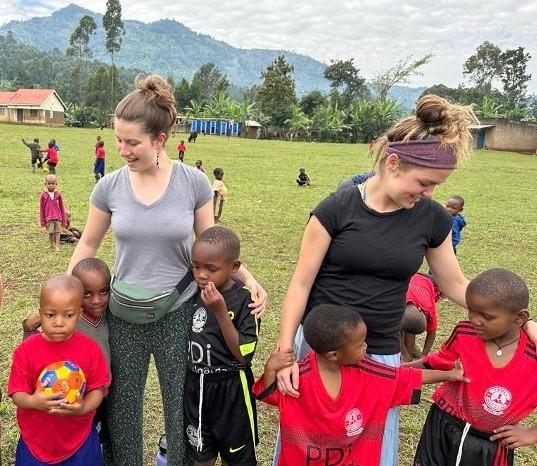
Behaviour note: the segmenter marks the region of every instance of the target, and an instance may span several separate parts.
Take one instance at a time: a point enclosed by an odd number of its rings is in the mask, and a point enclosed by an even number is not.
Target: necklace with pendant
[[[504,354],[503,353],[502,349],[505,347],[517,342],[518,341],[520,337],[517,337],[517,338],[507,343],[501,345],[496,342],[495,339],[490,340],[497,346],[496,356],[500,357]]]

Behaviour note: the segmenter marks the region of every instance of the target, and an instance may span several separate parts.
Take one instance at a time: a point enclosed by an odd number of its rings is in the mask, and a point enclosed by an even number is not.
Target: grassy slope
[[[201,157],[209,173],[216,166],[223,167],[230,196],[223,213],[223,224],[237,230],[242,240],[242,259],[270,293],[270,306],[263,319],[261,341],[254,368],[257,375],[274,344],[277,333],[280,306],[297,257],[302,231],[310,210],[346,176],[370,168],[372,161],[366,156],[366,146],[242,140],[200,135],[197,144],[188,144],[185,160],[188,164]],[[33,174],[29,168],[29,151],[20,141],[21,136],[30,139],[38,135],[43,143],[54,136],[61,146],[59,170],[60,188],[73,215],[73,225],[83,226],[93,182],[93,146],[98,130],[0,125],[0,169],[2,176],[0,187],[0,269],[6,284],[5,301],[0,322],[0,379],[4,387],[10,363],[9,355],[21,337],[20,322],[27,313],[36,308],[39,283],[50,275],[64,271],[73,250],[65,245],[59,255],[48,251],[46,237],[37,230],[37,200],[44,180],[41,174]],[[525,276],[534,296],[537,287],[537,270],[533,264],[537,253],[537,210],[534,206],[536,194],[537,158],[508,153],[477,152],[465,168],[456,172],[437,192],[435,197],[442,202],[451,192],[463,195],[466,200],[465,215],[469,223],[458,251],[463,271],[470,277],[488,267],[503,266],[514,270]],[[153,464],[157,441],[162,429],[160,397],[155,373],[152,369],[146,392],[146,465]],[[409,465],[428,406],[423,402],[420,407],[404,408],[402,415],[401,438],[401,466]],[[273,431],[278,418],[273,410],[260,406],[260,465],[268,465],[273,443]],[[17,435],[13,404],[5,398],[0,407],[3,426],[2,452],[5,459],[11,458]],[[455,322],[464,317],[465,312],[443,301],[440,306],[440,340],[447,335]],[[113,146],[113,133],[106,129],[102,134],[106,143],[108,171],[123,165]],[[305,166],[313,181],[312,188],[296,188],[294,180],[300,166]],[[519,454],[520,464],[537,464],[537,453],[526,448]],[[113,251],[110,234],[98,253],[111,264]],[[175,148],[181,135],[176,135],[169,145],[169,153],[175,157]]]

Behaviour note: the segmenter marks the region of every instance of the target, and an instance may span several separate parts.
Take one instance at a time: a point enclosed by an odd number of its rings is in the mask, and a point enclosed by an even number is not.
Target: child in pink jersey
[[[43,230],[49,233],[50,248],[60,251],[60,240],[61,226],[67,224],[66,211],[61,193],[57,189],[57,179],[55,175],[50,174],[45,177],[45,185],[46,189],[40,194],[40,225]]]

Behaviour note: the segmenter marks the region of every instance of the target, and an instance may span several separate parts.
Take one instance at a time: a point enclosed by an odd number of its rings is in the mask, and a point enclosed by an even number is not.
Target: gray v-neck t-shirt
[[[103,177],[94,187],[90,200],[91,204],[100,210],[111,215],[111,222],[115,243],[115,257],[114,274],[120,280],[138,285],[156,292],[162,292],[172,290],[190,267],[191,259],[191,249],[194,238],[194,212],[212,199],[213,191],[205,174],[194,168],[178,162],[174,162],[168,187],[160,198],[150,205],[145,205],[137,199],[132,189],[128,174],[128,167],[125,166]],[[174,309],[194,294],[197,288],[194,281],[174,305]]]

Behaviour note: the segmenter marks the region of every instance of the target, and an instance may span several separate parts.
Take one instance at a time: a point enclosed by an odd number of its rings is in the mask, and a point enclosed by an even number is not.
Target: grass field
[[[247,140],[199,135],[197,144],[187,144],[185,163],[193,164],[195,159],[202,159],[209,175],[217,165],[225,170],[225,181],[230,193],[222,215],[223,224],[236,230],[242,239],[242,259],[269,293],[270,303],[262,323],[261,343],[255,359],[254,372],[260,375],[263,363],[274,345],[277,335],[281,303],[297,257],[302,232],[310,210],[346,176],[371,168],[372,160],[368,158],[365,145],[321,144]],[[21,338],[21,320],[36,307],[39,285],[47,276],[65,271],[73,247],[63,246],[60,254],[49,251],[47,237],[37,228],[38,198],[43,185],[43,173],[33,174],[29,166],[29,151],[20,141],[20,137],[31,139],[37,135],[43,144],[54,136],[61,147],[58,169],[59,187],[72,214],[74,226],[83,227],[93,184],[93,149],[96,135],[102,134],[107,152],[107,172],[120,167],[122,162],[115,149],[113,132],[109,130],[58,128],[0,125],[0,139],[4,141],[0,149],[0,271],[6,284],[5,297],[0,322],[0,379],[4,393],[11,352]],[[453,192],[466,198],[465,214],[469,225],[464,231],[458,254],[464,272],[469,277],[488,267],[502,266],[520,273],[527,281],[534,299],[537,288],[537,237],[537,187],[537,157],[514,154],[481,151],[475,153],[465,167],[454,173],[444,185],[438,188],[435,198],[442,202]],[[145,426],[145,465],[154,464],[157,440],[162,430],[162,413],[156,374],[152,369],[146,391]],[[409,466],[429,404],[423,401],[420,406],[402,409],[400,465]],[[260,406],[260,466],[270,465],[277,414],[270,408]],[[0,406],[0,413],[3,426],[2,455],[6,464],[10,464],[18,434],[11,400],[4,398]],[[453,324],[465,316],[465,311],[443,300],[439,308],[440,330],[436,345],[449,334]],[[313,182],[311,188],[297,188],[294,180],[300,166],[305,166]],[[537,465],[537,453],[529,448],[518,453],[518,464]],[[112,265],[113,257],[112,239],[110,233],[99,252],[99,256]],[[168,144],[168,154],[175,158],[178,140],[186,135],[176,135]],[[432,390],[426,389],[424,397],[429,398]]]

